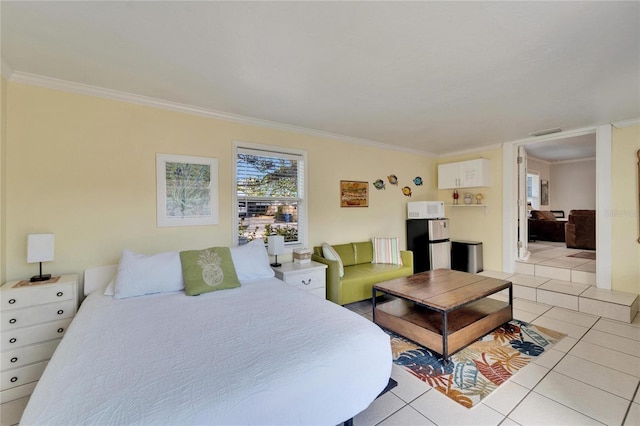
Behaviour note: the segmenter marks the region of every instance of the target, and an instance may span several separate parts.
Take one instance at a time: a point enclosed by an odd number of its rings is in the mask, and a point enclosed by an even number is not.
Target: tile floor
[[[513,284],[514,296],[536,302],[560,307],[629,323],[639,310],[640,298],[634,294],[602,290],[595,287],[596,281],[596,261],[582,258],[574,258],[569,256],[586,250],[566,248],[565,243],[543,242],[530,243],[528,248],[531,254],[527,260],[516,262],[515,274],[491,271],[485,271],[480,274],[510,280]]]
[[[364,411],[354,418],[355,426],[384,425],[420,426],[419,425],[613,425],[640,426],[640,313],[630,324],[516,297],[514,301],[514,318],[563,332],[568,335],[548,352],[524,368],[474,408],[468,409],[454,402],[401,368],[393,366],[392,377],[398,382],[398,386],[376,400]],[[371,301],[364,301],[345,306],[371,320]]]

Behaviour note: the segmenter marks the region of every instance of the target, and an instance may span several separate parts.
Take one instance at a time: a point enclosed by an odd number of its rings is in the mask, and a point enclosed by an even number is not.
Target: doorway
[[[563,145],[558,141],[585,135],[595,136],[596,146],[595,156],[596,160],[596,174],[597,178],[595,187],[596,211],[605,212],[611,208],[611,125],[601,125],[601,126],[512,142],[503,146],[503,218],[505,223],[503,238],[503,262],[505,271],[514,271],[516,259],[521,258],[526,251],[522,246],[526,247],[527,241],[526,221],[518,219],[526,215],[527,204],[523,196],[526,192],[525,180],[517,178],[522,168],[517,164],[519,147],[525,147],[530,150],[543,142],[559,148]],[[598,253],[597,260],[597,288],[611,289],[611,218],[603,214],[598,214],[596,235]],[[550,191],[553,201],[553,182]]]

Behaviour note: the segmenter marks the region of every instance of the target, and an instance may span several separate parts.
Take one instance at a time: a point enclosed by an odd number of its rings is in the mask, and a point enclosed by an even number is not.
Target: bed
[[[372,322],[346,309],[271,277],[242,282],[241,286],[191,297],[183,291],[171,291],[117,299],[105,289],[118,269],[116,265],[85,271],[85,299],[38,383],[22,417],[21,425],[52,424],[160,424],[187,425],[191,424],[334,425],[347,421],[366,408],[385,388],[389,380],[392,364],[389,337]]]

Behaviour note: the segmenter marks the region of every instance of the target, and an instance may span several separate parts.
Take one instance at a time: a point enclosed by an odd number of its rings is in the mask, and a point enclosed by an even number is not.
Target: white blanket
[[[244,284],[240,288],[213,292],[194,297],[185,296],[182,292],[153,295],[117,300],[95,291],[84,302],[47,367],[32,396],[21,420],[21,425],[50,424],[62,425],[93,424],[151,424],[184,425],[191,424],[336,425],[364,410],[387,385],[392,363],[389,337],[374,324],[342,307],[291,287],[276,279]]]

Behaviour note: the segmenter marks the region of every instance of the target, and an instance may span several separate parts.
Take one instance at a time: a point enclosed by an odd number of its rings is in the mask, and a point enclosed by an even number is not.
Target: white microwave
[[[438,201],[418,201],[416,202],[408,202],[407,206],[408,210],[408,219],[422,219],[445,218],[445,211],[444,202]]]

